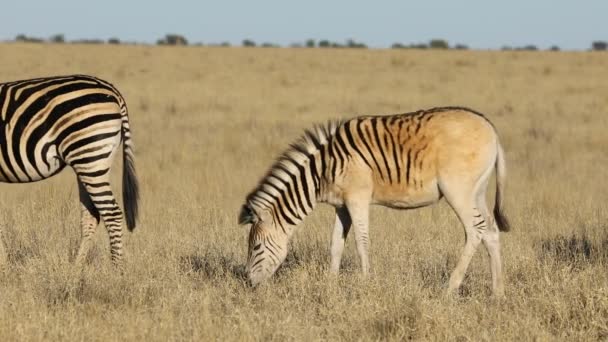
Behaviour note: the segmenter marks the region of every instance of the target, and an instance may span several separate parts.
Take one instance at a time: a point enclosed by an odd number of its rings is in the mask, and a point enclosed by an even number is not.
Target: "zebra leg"
[[[480,217],[483,222],[483,217],[476,208],[474,192],[474,186],[470,186],[465,182],[459,179],[454,179],[447,183],[444,179],[440,184],[440,188],[446,199],[458,216],[465,230],[465,243],[463,251],[457,264],[449,279],[448,292],[450,293],[459,288],[464,278],[466,271],[473,256],[477,248],[481,241],[482,236],[476,227],[477,222],[474,223],[474,219],[479,220]]]
[[[98,175],[92,177],[85,173],[80,173],[79,176],[93,204],[97,210],[104,224],[109,235],[111,256],[112,262],[117,266],[121,266],[123,254],[122,237],[122,227],[123,217],[122,212],[116,201],[111,189],[109,179],[109,168],[104,174]]]
[[[355,238],[357,250],[360,258],[362,273],[364,277],[368,276],[370,267],[369,262],[368,250],[369,248],[369,200],[365,201],[359,201],[355,200],[353,201],[347,201],[346,205],[354,228]]]
[[[492,283],[493,295],[500,296],[504,295],[504,287],[502,273],[501,255],[500,250],[499,231],[494,219],[487,207],[485,199],[485,188],[484,191],[479,193],[478,198],[478,207],[485,222],[484,229],[480,229],[482,236],[482,241],[487,251],[489,258],[490,268],[492,276]]]
[[[478,246],[481,241],[481,235],[473,224],[473,217],[481,217],[475,208],[458,208],[454,207],[465,229],[465,245],[460,258],[456,266],[449,279],[448,292],[452,292],[460,287],[465,275],[467,269],[472,258],[475,253]]]
[[[348,210],[344,207],[337,207],[336,210],[336,218],[333,232],[332,236],[331,251],[331,267],[330,271],[335,274],[339,273],[342,255],[346,238],[348,234],[351,227],[352,223]]]
[[[76,265],[83,265],[87,257],[96,228],[99,223],[100,217],[99,213],[92,202],[90,197],[82,182],[78,179],[78,183],[81,212],[81,240],[80,245],[76,259]]]

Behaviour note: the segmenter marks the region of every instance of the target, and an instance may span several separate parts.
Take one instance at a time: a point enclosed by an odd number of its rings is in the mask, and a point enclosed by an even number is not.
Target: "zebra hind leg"
[[[492,289],[494,295],[500,297],[504,295],[504,288],[502,272],[502,265],[500,249],[499,230],[497,225],[487,206],[485,198],[485,188],[484,191],[478,194],[478,206],[483,217],[485,224],[482,230],[482,241],[489,257],[490,268],[492,276]]]
[[[79,266],[82,266],[85,262],[89,252],[94,234],[100,220],[100,215],[97,209],[91,200],[90,196],[82,182],[78,180],[79,195],[80,199],[81,219],[81,240],[75,263]]]
[[[448,287],[448,293],[452,293],[459,288],[463,280],[468,267],[473,256],[481,241],[482,237],[477,228],[479,219],[483,219],[483,215],[481,215],[476,207],[474,186],[470,184],[472,182],[463,182],[457,179],[445,177],[439,185],[447,201],[456,213],[464,228],[465,234],[465,244],[462,253],[456,266],[450,277]]]
[[[122,212],[114,196],[110,185],[109,168],[102,172],[82,172],[78,173],[79,177],[83,184],[86,191],[90,197],[92,203],[97,210],[100,216],[103,221],[109,236],[111,256],[112,261],[115,265],[120,267],[122,264],[123,253],[122,238],[122,227],[123,217]]]

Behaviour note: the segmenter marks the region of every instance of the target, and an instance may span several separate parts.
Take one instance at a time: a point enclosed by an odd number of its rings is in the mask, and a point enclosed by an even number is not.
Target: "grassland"
[[[9,264],[0,277],[0,335],[4,341],[74,340],[89,341],[139,340],[154,341],[213,340],[608,340],[608,141],[608,59],[605,53],[579,52],[416,51],[229,48],[1,44],[0,80],[6,81],[46,75],[88,73],[110,80],[123,92],[129,105],[143,199],[140,224],[133,234],[125,234],[126,262],[123,276],[110,266],[107,233],[100,226],[87,268],[80,272],[71,266],[80,236],[77,188],[71,169],[48,181],[26,185],[0,185],[0,227],[9,255]],[[370,216],[372,278],[363,281],[358,275],[358,261],[351,236],[348,240],[342,275],[336,279],[327,276],[333,210],[321,205],[296,234],[288,260],[273,281],[254,290],[245,286],[242,276],[248,229],[235,224],[243,199],[278,154],[310,124],[362,114],[395,113],[442,105],[465,105],[485,113],[495,123],[508,156],[507,212],[514,230],[502,236],[507,298],[497,301],[490,296],[490,276],[485,253],[481,248],[472,262],[459,297],[445,298],[446,282],[463,246],[464,234],[454,213],[445,203],[409,212],[374,207]],[[120,167],[114,168],[115,191],[119,193]]]

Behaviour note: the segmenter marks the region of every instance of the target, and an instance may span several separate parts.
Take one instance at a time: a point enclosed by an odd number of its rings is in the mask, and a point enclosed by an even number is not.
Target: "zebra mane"
[[[280,176],[285,173],[286,170],[298,176],[300,172],[299,167],[315,153],[328,144],[339,128],[343,121],[339,120],[333,120],[323,124],[318,124],[309,129],[305,130],[303,135],[293,143],[277,158],[268,171],[253,190],[247,195],[245,204],[242,208],[239,217],[239,224],[253,223],[255,219],[255,214],[250,206],[250,201],[255,200],[258,192],[269,186],[270,178],[284,178]],[[282,190],[284,190],[284,185],[280,183]],[[272,182],[276,186],[277,182]]]

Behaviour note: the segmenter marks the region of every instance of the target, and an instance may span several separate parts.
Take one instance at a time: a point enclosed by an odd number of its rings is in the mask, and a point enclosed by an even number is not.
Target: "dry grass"
[[[130,107],[143,198],[141,222],[134,234],[126,234],[126,262],[124,275],[116,274],[109,263],[107,236],[101,227],[88,267],[80,273],[71,267],[79,237],[77,191],[73,174],[68,169],[52,180],[30,185],[0,185],[0,226],[9,254],[9,265],[0,278],[0,335],[5,340],[367,340],[604,340],[608,338],[608,188],[605,169],[608,164],[608,59],[603,53],[266,49],[2,44],[1,48],[0,81],[55,74],[90,73],[113,81],[124,94]],[[348,241],[343,274],[335,280],[327,276],[332,209],[321,205],[298,231],[286,264],[271,282],[255,290],[245,287],[243,277],[247,228],[236,226],[237,212],[244,198],[278,154],[310,124],[360,114],[402,112],[441,105],[465,105],[486,113],[497,126],[508,156],[507,208],[514,230],[503,236],[507,299],[496,301],[490,297],[490,279],[485,252],[478,250],[458,298],[445,298],[443,293],[464,241],[463,230],[446,203],[409,212],[374,207],[371,225],[372,279],[360,280],[352,238]],[[115,190],[119,189],[119,168],[115,168]]]

